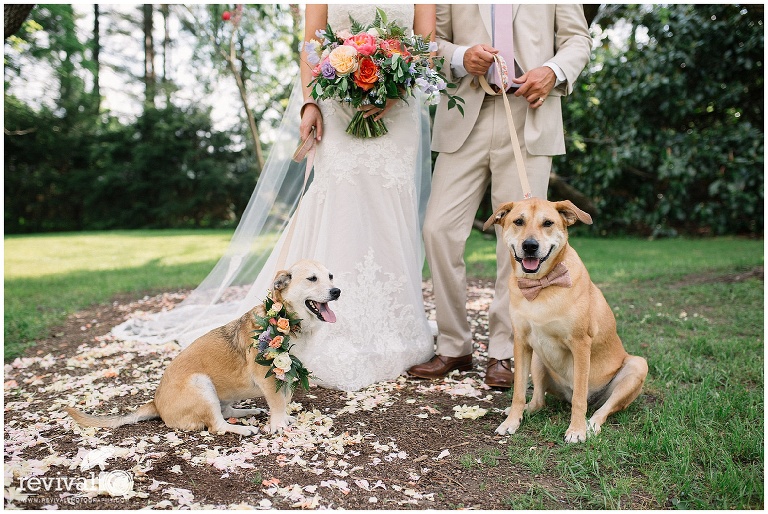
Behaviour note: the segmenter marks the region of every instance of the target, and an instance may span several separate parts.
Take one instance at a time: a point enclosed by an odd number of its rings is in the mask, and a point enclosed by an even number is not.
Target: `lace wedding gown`
[[[399,101],[383,118],[389,133],[378,138],[360,139],[346,134],[345,130],[355,111],[347,105],[334,101],[319,102],[324,124],[323,140],[316,147],[313,179],[292,222],[296,225],[287,249],[286,266],[302,258],[319,260],[334,274],[334,284],[342,290],[339,300],[331,304],[338,322],[324,325],[307,344],[297,344],[292,350],[313,374],[319,386],[349,391],[356,390],[378,381],[395,378],[412,365],[428,360],[433,353],[433,338],[424,312],[421,285],[422,250],[418,207],[420,186],[418,169],[422,155],[421,142],[422,105],[419,100],[410,97],[408,102]],[[207,306],[202,320],[184,334],[172,335],[183,344],[189,344],[192,339],[241,315],[263,299],[270,286],[286,235],[285,231],[244,298],[234,301],[222,300],[229,295],[216,292],[214,305]],[[328,22],[335,31],[351,28],[350,15],[360,23],[371,23],[375,14],[374,5],[328,5]],[[139,316],[116,328],[113,333],[122,339],[164,339],[155,333],[153,316]],[[402,26],[412,27],[414,8],[408,4],[384,7],[388,17]],[[242,259],[237,254],[217,267],[231,267]],[[167,322],[174,311],[165,312],[166,326],[177,322]],[[183,306],[177,314],[192,306]],[[165,330],[166,338],[173,332]]]

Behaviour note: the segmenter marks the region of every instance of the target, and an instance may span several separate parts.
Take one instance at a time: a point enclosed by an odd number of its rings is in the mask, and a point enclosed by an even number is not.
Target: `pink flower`
[[[378,44],[387,57],[391,57],[395,54],[400,54],[403,58],[407,59],[411,55],[403,44],[399,40],[393,39],[379,41],[381,42]]]
[[[376,38],[368,33],[361,33],[352,36],[344,41],[344,45],[351,46],[357,50],[359,54],[366,56],[372,55],[377,50]]]

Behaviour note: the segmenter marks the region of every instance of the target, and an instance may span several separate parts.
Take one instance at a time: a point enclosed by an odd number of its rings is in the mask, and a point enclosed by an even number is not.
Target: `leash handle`
[[[312,168],[313,168],[316,149],[315,148],[315,129],[313,126],[310,134],[299,146],[293,156],[293,161],[300,162],[306,157],[306,165],[303,183],[295,211],[289,222],[287,229],[287,233],[280,251],[276,265],[275,273],[285,268],[288,250],[295,230],[296,220]]]
[[[523,193],[523,199],[527,199],[532,197],[531,188],[528,180],[522,153],[517,133],[515,129],[510,104],[505,90],[497,92],[492,89],[484,76],[479,76],[479,82],[484,91],[488,94],[494,96],[502,95],[507,115],[507,122],[518,174]],[[508,84],[507,66],[502,57],[497,54],[493,56],[496,63],[496,69],[500,84]]]

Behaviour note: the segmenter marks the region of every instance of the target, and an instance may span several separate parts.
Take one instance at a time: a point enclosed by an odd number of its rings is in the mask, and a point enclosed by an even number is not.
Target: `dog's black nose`
[[[536,240],[532,239],[526,239],[522,244],[523,251],[528,255],[533,254],[537,252],[539,248],[539,244]]]
[[[341,293],[341,290],[338,288],[332,288],[329,292],[333,299],[338,299]]]

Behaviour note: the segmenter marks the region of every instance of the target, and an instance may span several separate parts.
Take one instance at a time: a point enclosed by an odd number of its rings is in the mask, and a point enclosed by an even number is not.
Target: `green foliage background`
[[[763,235],[764,197],[764,26],[762,5],[683,5],[651,6],[603,4],[591,28],[596,41],[593,58],[564,104],[568,154],[555,160],[555,172],[593,201],[597,208],[592,233],[654,236],[736,234]],[[171,82],[159,83],[157,96],[166,100],[148,106],[133,120],[120,119],[101,107],[90,77],[100,66],[93,58],[94,42],[86,30],[79,30],[71,4],[37,5],[23,29],[5,42],[4,144],[6,233],[99,229],[235,225],[260,173],[244,119],[229,131],[214,131],[209,108],[195,102],[181,104],[172,93],[179,87]],[[244,8],[243,29],[235,37],[240,73],[253,99],[252,107],[262,135],[261,147],[268,153],[269,143],[264,131],[278,121],[296,69],[296,47],[300,37],[295,8],[262,4]],[[204,69],[226,76],[221,53],[229,39],[229,27],[221,21],[222,6],[171,7],[195,42],[194,60]],[[22,101],[9,80],[26,67],[48,66],[54,73],[56,106]],[[123,72],[127,81],[142,82],[142,77]],[[610,30],[624,33],[625,37],[607,38]],[[209,85],[211,78],[201,71],[199,80]],[[104,9],[105,22],[118,15]]]
[[[558,173],[570,179],[571,184],[591,197],[597,204],[596,229],[604,233],[632,233],[646,235],[703,234],[763,234],[764,102],[764,30],[762,6],[708,5],[604,6],[595,23],[615,27],[619,21],[630,26],[626,48],[616,48],[603,41],[577,85],[579,89],[567,103],[565,115],[571,147],[567,156],[557,164]]]

